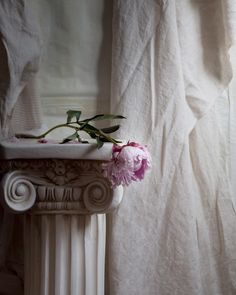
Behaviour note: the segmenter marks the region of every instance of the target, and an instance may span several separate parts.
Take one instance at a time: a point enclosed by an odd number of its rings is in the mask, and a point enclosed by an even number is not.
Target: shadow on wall
[[[224,15],[227,3],[223,3],[221,11],[218,9],[219,5],[218,1],[213,1],[209,3],[210,9],[206,8],[206,4],[204,1],[192,0],[191,3],[195,8],[199,15],[201,27],[200,28],[200,34],[203,51],[203,58],[205,69],[210,74],[217,80],[221,81],[228,78],[221,74],[225,72],[224,69],[230,67],[228,59],[224,57],[225,48],[227,48],[229,40],[228,39],[229,36],[225,35],[225,30],[224,28],[227,24],[223,20],[225,19]],[[222,57],[221,59],[217,58],[220,56]]]
[[[113,0],[104,0],[104,6],[102,26],[103,34],[103,38],[100,50],[100,54],[99,58],[97,75],[98,87],[98,93],[97,100],[96,113],[105,113],[103,112],[110,113],[110,95],[111,73],[111,65],[112,43],[112,20]]]
[[[23,226],[23,216],[17,216],[11,213],[7,213],[0,205],[0,235],[1,239],[0,244],[0,295],[23,295],[23,278],[24,274],[23,265]],[[17,249],[17,251],[14,250]]]
[[[2,39],[0,42],[0,80],[0,102],[2,102],[3,97],[5,97],[10,81],[10,76],[8,64],[8,59],[6,49],[4,45]]]

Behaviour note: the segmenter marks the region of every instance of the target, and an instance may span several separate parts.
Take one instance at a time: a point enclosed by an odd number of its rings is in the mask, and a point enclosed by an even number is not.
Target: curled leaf
[[[104,114],[99,114],[97,115],[87,119],[83,120],[83,122],[96,121],[105,120],[110,119],[108,120],[117,119],[126,119],[125,117],[120,115]]]
[[[115,125],[110,127],[104,128],[102,128],[101,131],[107,134],[112,133],[116,131],[120,128],[120,125]]]
[[[72,119],[75,118],[76,118],[77,123],[78,122],[80,118],[81,114],[81,111],[74,110],[70,110],[68,111],[67,112],[67,124],[71,123]]]
[[[60,143],[63,144],[69,142],[73,140],[77,140],[76,139],[80,140],[80,138],[77,132],[76,132],[71,135],[63,139],[64,140]]]
[[[99,137],[96,138],[97,144],[97,148],[99,149],[103,146],[104,142],[102,140],[101,141]]]

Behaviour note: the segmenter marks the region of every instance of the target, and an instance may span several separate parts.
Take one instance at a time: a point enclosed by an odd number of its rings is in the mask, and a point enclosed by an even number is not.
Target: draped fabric
[[[41,120],[41,114],[39,100],[36,92],[35,81],[35,76],[38,70],[41,51],[41,41],[37,25],[34,17],[30,11],[24,0],[0,1],[0,31],[1,35],[0,42],[1,65],[0,72],[0,139],[6,137],[15,133],[27,130],[40,128],[42,123]]]
[[[0,140],[10,137],[19,132],[24,132],[32,129],[40,131],[42,122],[40,104],[36,84],[36,74],[38,70],[41,51],[41,41],[35,19],[24,0],[1,0],[0,3],[0,98]],[[23,294],[23,249],[23,222],[21,217],[16,217],[12,214],[7,212],[0,206],[0,294]]]
[[[134,140],[148,145],[152,156],[152,170],[142,183],[135,183],[126,189],[123,203],[118,211],[109,218],[108,230],[109,238],[107,273],[107,294],[116,295],[130,294],[165,295],[230,295],[236,293],[236,221],[235,200],[231,188],[229,166],[229,135],[225,127],[228,123],[229,104],[224,92],[228,85],[232,76],[228,51],[232,43],[236,16],[235,4],[231,1],[168,0],[164,1],[144,0],[114,2],[112,82],[112,112],[124,114],[128,119],[122,127],[119,136],[128,140]]]

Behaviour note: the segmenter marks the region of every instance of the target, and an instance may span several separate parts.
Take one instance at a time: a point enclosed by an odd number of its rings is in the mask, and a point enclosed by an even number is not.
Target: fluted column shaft
[[[77,295],[81,294],[86,295],[94,294],[104,295],[104,272],[105,250],[105,214],[87,216],[75,215],[33,215],[25,214],[25,221],[25,295],[66,295],[64,294]]]
[[[25,268],[24,295],[104,295],[104,268],[105,262],[106,218],[105,213],[110,212],[116,208],[122,200],[122,187],[112,190],[109,181],[101,175],[101,161],[89,160],[13,160],[2,163],[6,170],[2,173],[1,188],[2,194],[1,201],[6,210],[24,214],[24,246]]]

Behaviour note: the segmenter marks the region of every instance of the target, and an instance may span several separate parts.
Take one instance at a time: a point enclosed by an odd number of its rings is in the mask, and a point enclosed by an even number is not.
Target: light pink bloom
[[[103,164],[103,175],[109,179],[113,188],[119,185],[123,185],[127,186],[133,181],[141,181],[144,177],[146,170],[151,167],[151,158],[149,153],[146,147],[134,142],[130,142],[127,144],[122,146],[114,145],[113,148],[112,157],[111,161]]]

